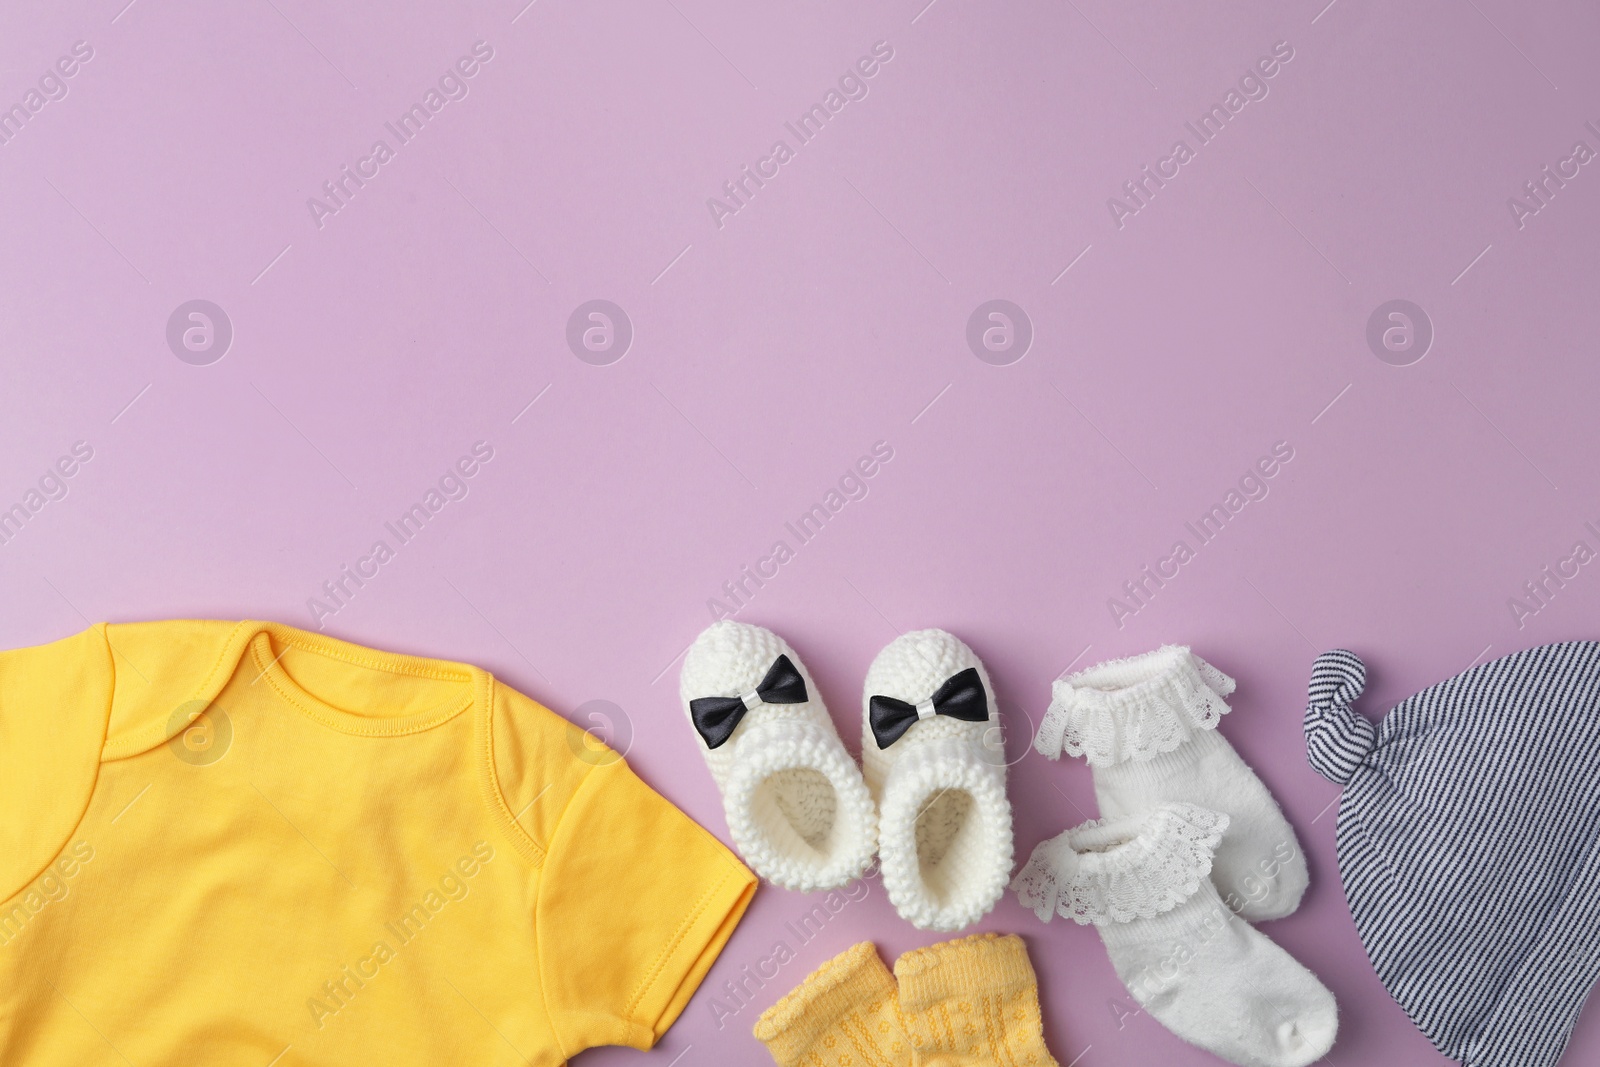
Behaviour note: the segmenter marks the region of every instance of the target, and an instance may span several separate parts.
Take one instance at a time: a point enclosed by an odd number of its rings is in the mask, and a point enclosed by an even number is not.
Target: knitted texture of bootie
[[[680,697],[707,764],[723,798],[726,818],[736,848],[756,874],[782,887],[802,892],[838,888],[859,876],[870,862],[877,845],[877,813],[859,768],[844,747],[811,676],[793,649],[769,629],[724,619],[703,630],[686,654],[680,677]]]
[[[779,1067],[912,1067],[914,1058],[897,999],[895,982],[870,942],[859,943],[823,965],[758,1019],[753,1034],[765,1043]]]
[[[1088,822],[1040,844],[1012,884],[1020,901],[1046,922],[1058,913],[1081,924],[1095,924],[1117,974],[1140,1005],[1175,1035],[1242,1067],[1304,1067],[1329,1052],[1337,1032],[1337,1007],[1331,994],[1307,969],[1226,907],[1209,878],[1214,852],[1228,825],[1228,815],[1187,804],[1166,804],[1133,816]]]
[[[919,1067],[988,1067],[1002,1064],[1008,1067],[1059,1067],[1044,1043],[1036,977],[1021,939],[1014,935],[979,934],[904,953],[895,964],[901,1009]]]
[[[1102,816],[1110,818],[1132,814],[1168,802],[1186,802],[1228,814],[1230,827],[1217,850],[1211,876],[1228,907],[1250,922],[1281,918],[1297,909],[1309,882],[1306,861],[1295,833],[1268,789],[1215,728],[1229,708],[1224,698],[1235,690],[1235,681],[1182,646],[1166,646],[1154,652],[1099,664],[1054,683],[1052,702],[1036,734],[1035,747],[1047,757],[1084,756],[1093,767],[1095,789]]]
[[[1012,812],[1006,793],[1006,763],[990,679],[971,648],[943,630],[929,629],[905,634],[883,649],[869,668],[864,689],[863,771],[879,809],[879,854],[884,886],[899,914],[919,928],[955,932],[977,921],[993,907],[1005,889],[1013,859]]]

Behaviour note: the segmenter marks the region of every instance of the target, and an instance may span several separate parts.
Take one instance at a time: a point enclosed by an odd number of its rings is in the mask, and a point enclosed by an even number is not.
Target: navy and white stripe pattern
[[[1547,645],[1492,661],[1407,698],[1375,726],[1351,707],[1365,681],[1365,668],[1355,655],[1341,650],[1320,655],[1311,675],[1305,724],[1309,760],[1320,773],[1344,785],[1337,825],[1338,862],[1347,901],[1370,960],[1384,985],[1427,1037],[1446,1055],[1471,1067],[1549,1067],[1560,1058],[1588,993],[1600,977],[1600,642]]]
[[[1308,703],[1304,723],[1309,763],[1323,776],[1342,785],[1348,782],[1375,745],[1377,730],[1370,721],[1353,710],[1352,703],[1364,688],[1366,676],[1365,665],[1354,654],[1344,650],[1335,650],[1320,655],[1315,662],[1308,690]]]

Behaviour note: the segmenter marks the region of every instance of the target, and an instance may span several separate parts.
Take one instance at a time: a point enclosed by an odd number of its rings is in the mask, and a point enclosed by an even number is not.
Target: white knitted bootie
[[[1304,966],[1226,907],[1209,878],[1213,856],[1229,824],[1229,816],[1190,804],[1166,803],[1127,817],[1087,822],[1040,844],[1012,884],[1020,901],[1046,922],[1056,913],[1097,928],[1117,974],[1139,1005],[1180,1038],[1243,1067],[1304,1067],[1326,1055],[1337,1035],[1337,1009],[1333,996]]]
[[[735,846],[755,873],[783,888],[804,891],[838,888],[861,875],[876,849],[877,815],[857,764],[848,755],[809,673],[788,643],[763,627],[722,619],[702,632],[687,652],[679,679],[683,705],[723,799],[726,817]]]
[[[899,914],[919,928],[953,932],[968,926],[990,911],[1005,889],[1012,861],[1012,813],[1006,794],[1006,764],[991,682],[973,650],[948,632],[931,629],[904,634],[882,650],[868,670],[864,693],[863,770],[880,812],[879,856],[884,885]]]

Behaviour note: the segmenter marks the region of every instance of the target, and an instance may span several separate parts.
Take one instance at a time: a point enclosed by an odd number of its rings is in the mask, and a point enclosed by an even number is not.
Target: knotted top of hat
[[[1416,1024],[1444,1054],[1475,1067],[1546,1067],[1560,1057],[1587,992],[1600,977],[1600,643],[1572,642],[1531,649],[1483,664],[1407,698],[1375,724],[1352,707],[1366,683],[1365,664],[1341,649],[1320,655],[1312,670],[1304,726],[1309,761],[1318,772],[1343,786],[1336,834],[1339,868],[1352,917],[1379,978]]]

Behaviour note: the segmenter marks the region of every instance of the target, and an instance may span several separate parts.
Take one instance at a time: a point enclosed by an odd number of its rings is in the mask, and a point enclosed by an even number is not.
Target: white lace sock
[[[1229,815],[1229,829],[1217,851],[1212,877],[1226,905],[1250,922],[1281,918],[1297,909],[1310,877],[1295,833],[1268,790],[1215,727],[1229,708],[1223,698],[1235,689],[1235,681],[1181,646],[1166,646],[1155,652],[1100,664],[1053,684],[1053,700],[1035,738],[1035,747],[1052,760],[1064,752],[1086,757],[1092,766],[1100,813],[1107,818],[1130,814],[1166,802],[1188,802]]]
[[[839,888],[859,876],[870,862],[877,843],[877,813],[857,764],[846,751],[811,676],[793,649],[769,629],[724,619],[703,630],[686,655],[680,677],[680,696],[704,757],[723,798],[726,817],[735,846],[755,873],[779,886],[799,892]],[[696,718],[694,706],[708,698],[725,709]],[[722,729],[709,740],[701,728],[720,723]]]
[[[884,647],[867,671],[863,699],[863,771],[870,790],[879,803],[879,855],[884,886],[900,915],[921,929],[957,931],[981,919],[1003,895],[1013,860],[1012,813],[1006,794],[1006,765],[991,681],[972,649],[942,629],[909,632]]]
[[[1163,805],[1134,816],[1085,823],[1039,845],[1012,885],[1020,901],[1047,922],[1056,913],[1097,927],[1115,970],[1137,1002],[1176,1036],[1243,1067],[1303,1067],[1321,1058],[1331,1047],[1337,1032],[1337,1007],[1331,994],[1313,975],[1269,939],[1228,911],[1208,877],[1214,851],[1230,821],[1225,814],[1182,803]]]

